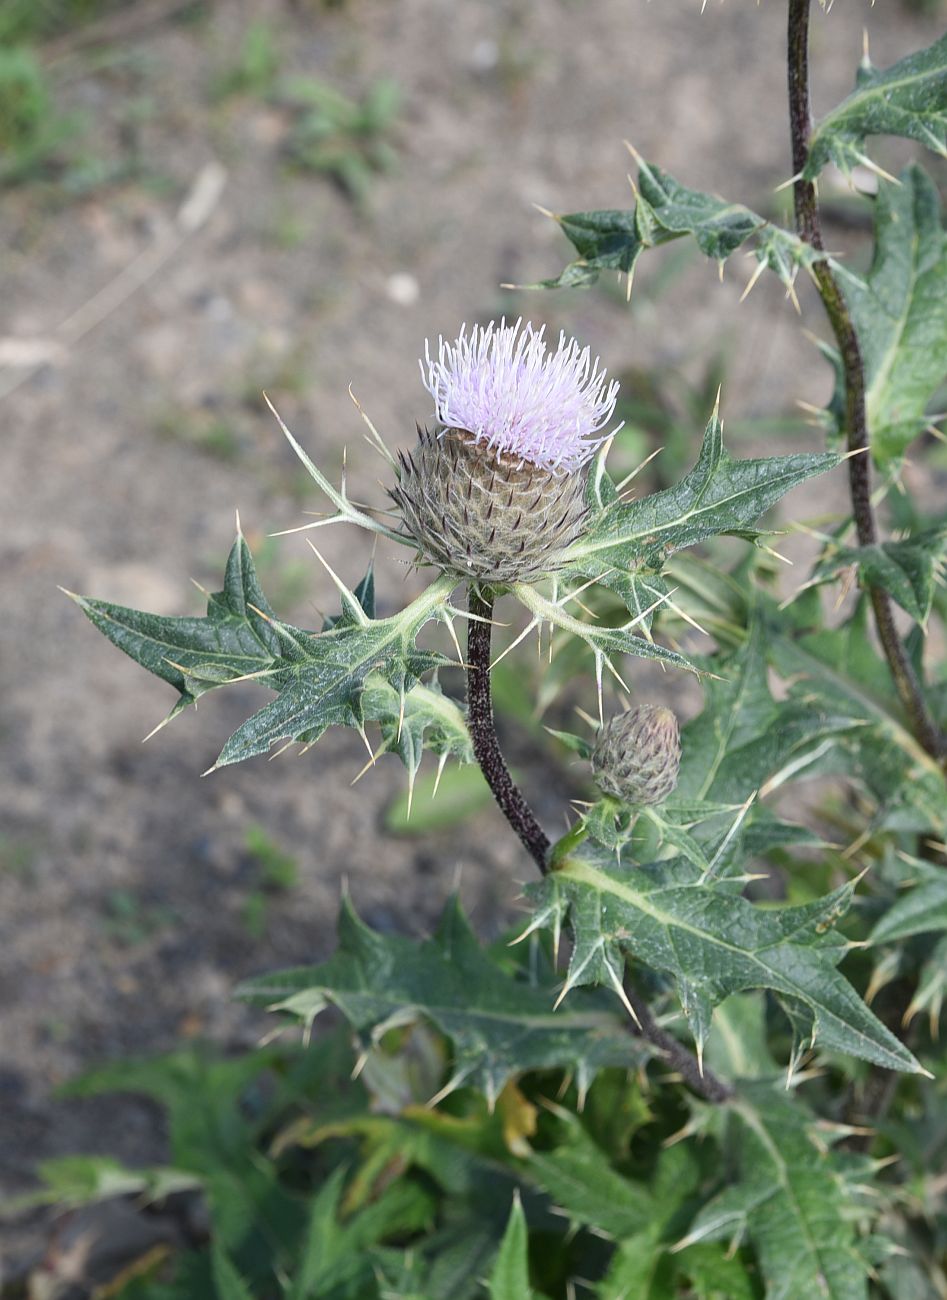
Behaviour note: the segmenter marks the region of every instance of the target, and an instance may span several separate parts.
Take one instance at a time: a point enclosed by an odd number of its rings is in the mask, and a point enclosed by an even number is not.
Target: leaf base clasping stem
[[[549,856],[552,845],[511,774],[500,749],[494,722],[490,683],[493,595],[490,589],[471,583],[469,589],[467,689],[468,725],[476,760],[502,812],[543,875],[549,870]],[[658,1025],[643,998],[626,979],[625,992],[638,1024],[628,1024],[631,1031],[647,1039],[690,1088],[712,1102],[723,1103],[733,1095],[730,1087],[719,1079],[676,1039]]]

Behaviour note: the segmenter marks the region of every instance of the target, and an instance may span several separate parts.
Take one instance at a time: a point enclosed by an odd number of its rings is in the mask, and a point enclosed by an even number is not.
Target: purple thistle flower
[[[522,318],[509,327],[503,318],[499,324],[464,326],[453,344],[439,337],[437,359],[431,359],[429,342],[425,346],[425,361],[420,363],[423,382],[434,399],[438,421],[444,429],[461,429],[493,452],[504,453],[558,475],[571,474],[583,466],[607,436],[594,437],[613,417],[619,386],[617,381],[608,382],[597,357],[593,363],[590,350],[561,333],[555,352],[550,351],[544,338],[545,325],[537,331],[528,321],[521,331]]]

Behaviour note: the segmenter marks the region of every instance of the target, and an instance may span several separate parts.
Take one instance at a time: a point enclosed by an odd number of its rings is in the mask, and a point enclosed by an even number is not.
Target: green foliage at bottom
[[[943,1190],[919,1180],[911,1158],[900,1168],[858,1146],[856,1130],[825,1115],[825,1085],[816,1080],[787,1091],[785,1071],[771,1054],[777,1017],[762,993],[738,994],[722,1003],[707,1041],[707,1063],[735,1084],[731,1100],[715,1107],[663,1085],[661,1057],[638,1049],[616,1014],[599,1011],[601,1043],[614,1037],[616,1064],[600,1062],[584,1092],[576,1089],[567,1024],[557,1038],[528,1005],[553,988],[554,973],[545,943],[481,948],[452,904],[436,939],[418,944],[376,936],[360,923],[337,959],[316,970],[325,989],[350,982],[360,959],[366,981],[386,954],[397,952],[404,979],[418,981],[412,1009],[365,1042],[365,1005],[334,996],[362,1044],[344,1026],[310,1042],[293,1041],[227,1060],[193,1047],[157,1060],[107,1067],[69,1086],[72,1096],[131,1090],[154,1097],[168,1112],[169,1153],[160,1169],[128,1169],[102,1156],[49,1162],[42,1171],[47,1187],[32,1199],[74,1205],[118,1195],[169,1213],[180,1196],[201,1196],[211,1219],[208,1242],[148,1263],[116,1293],[125,1300],[548,1300],[583,1294],[599,1300],[854,1300],[903,1294],[869,1279],[905,1277],[903,1240],[929,1232],[943,1213]],[[506,1071],[494,1105],[471,1087],[443,1088],[478,1048],[486,1061],[494,1045],[508,1052],[513,1031],[544,1046],[537,1067]],[[947,1146],[947,1135],[911,1117],[919,1110],[935,1116],[947,1075],[944,1053],[932,1053],[937,1079],[915,1079],[912,1104],[876,1140],[918,1150],[925,1140]],[[456,1004],[449,1033],[438,1027],[434,1008],[451,1006],[452,993],[432,970],[453,935],[465,946],[472,1003],[467,1014]],[[502,996],[512,1009],[505,1030],[487,1022],[485,1011]]]

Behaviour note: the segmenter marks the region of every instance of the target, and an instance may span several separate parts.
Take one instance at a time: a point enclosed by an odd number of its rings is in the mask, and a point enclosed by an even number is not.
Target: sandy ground
[[[405,779],[393,759],[352,790],[363,752],[357,736],[333,733],[306,757],[254,762],[200,779],[229,733],[263,697],[250,686],[211,697],[144,746],[139,742],[173,703],[173,692],[110,648],[55,585],[165,613],[198,612],[192,578],[217,587],[238,507],[252,545],[323,507],[255,395],[265,386],[320,465],[337,474],[346,442],[351,489],[379,501],[381,463],[363,441],[349,381],[390,444],[407,444],[429,411],[416,366],[426,336],[455,332],[461,321],[522,312],[588,340],[614,371],[658,365],[697,375],[721,348],[727,359],[724,411],[731,422],[788,413],[795,399],[824,400],[829,378],[778,288],[764,282],[738,307],[748,265],[735,257],[721,287],[714,267],[693,260],[657,295],[665,253],[644,264],[631,308],[614,290],[529,296],[498,287],[558,273],[570,249],[532,203],[559,210],[628,205],[626,138],[684,182],[760,206],[789,172],[782,61],[784,5],[690,0],[465,0],[354,0],[334,9],[219,2],[204,20],[154,25],[120,47],[126,61],[96,70],[89,55],[56,64],[63,106],[87,117],[96,153],[109,159],[126,147],[129,104],[148,101],[135,131],[149,177],[69,199],[33,185],[2,195],[0,336],[47,341],[76,310],[105,318],[37,372],[0,369],[4,406],[0,511],[4,610],[0,631],[0,1187],[22,1190],[38,1158],[68,1151],[108,1149],[132,1159],[153,1152],[154,1117],[141,1107],[55,1102],[53,1086],[96,1060],[159,1051],[196,1034],[231,1043],[254,1040],[262,1022],[229,1001],[231,985],[246,973],[328,954],[342,876],[372,924],[422,932],[437,914],[457,875],[478,928],[490,934],[508,917],[528,866],[491,807],[463,826],[412,838],[386,838],[381,818]],[[375,180],[362,214],[325,178],[288,174],[281,156],[286,117],[252,93],[214,103],[209,87],[236,60],[251,9],[270,18],[283,71],[318,76],[356,96],[383,75],[402,87],[393,170]],[[843,1],[813,18],[817,112],[849,91],[865,25],[881,66],[935,38],[941,25],[894,4]],[[268,544],[262,573],[280,613],[308,624],[333,603],[331,585],[299,535]],[[251,934],[245,915],[261,874],[245,843],[253,824],[298,861],[298,884],[270,900],[264,935]],[[363,536],[328,529],[319,535],[328,559],[349,582],[359,579],[372,549]],[[225,179],[199,230],[179,239],[175,214],[197,178]],[[390,610],[420,588],[391,555],[378,555],[380,603]],[[99,314],[96,295],[132,264],[149,273],[140,287]],[[564,787],[532,780],[544,817],[557,822]],[[230,431],[216,453],[200,441],[216,419]],[[772,449],[815,445],[803,426]],[[149,250],[175,244],[161,265],[148,266]],[[824,329],[805,291],[812,329]]]

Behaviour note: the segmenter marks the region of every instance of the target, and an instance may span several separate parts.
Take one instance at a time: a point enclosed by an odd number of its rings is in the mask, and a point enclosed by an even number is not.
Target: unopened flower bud
[[[662,706],[646,704],[611,718],[600,731],[592,757],[594,781],[604,793],[632,805],[653,805],[661,802],[671,794],[677,784],[681,755],[678,721],[673,711]]]
[[[441,340],[436,361],[427,348],[421,375],[435,402],[437,424],[433,431],[419,429],[419,441],[412,453],[402,455],[399,481],[391,494],[423,560],[462,575],[498,583],[533,581],[559,567],[560,557],[584,528],[586,466],[602,439],[594,436],[613,416],[618,384],[609,382],[588,350],[562,335],[555,353],[548,350],[543,333],[519,322],[463,329],[454,344]]]

